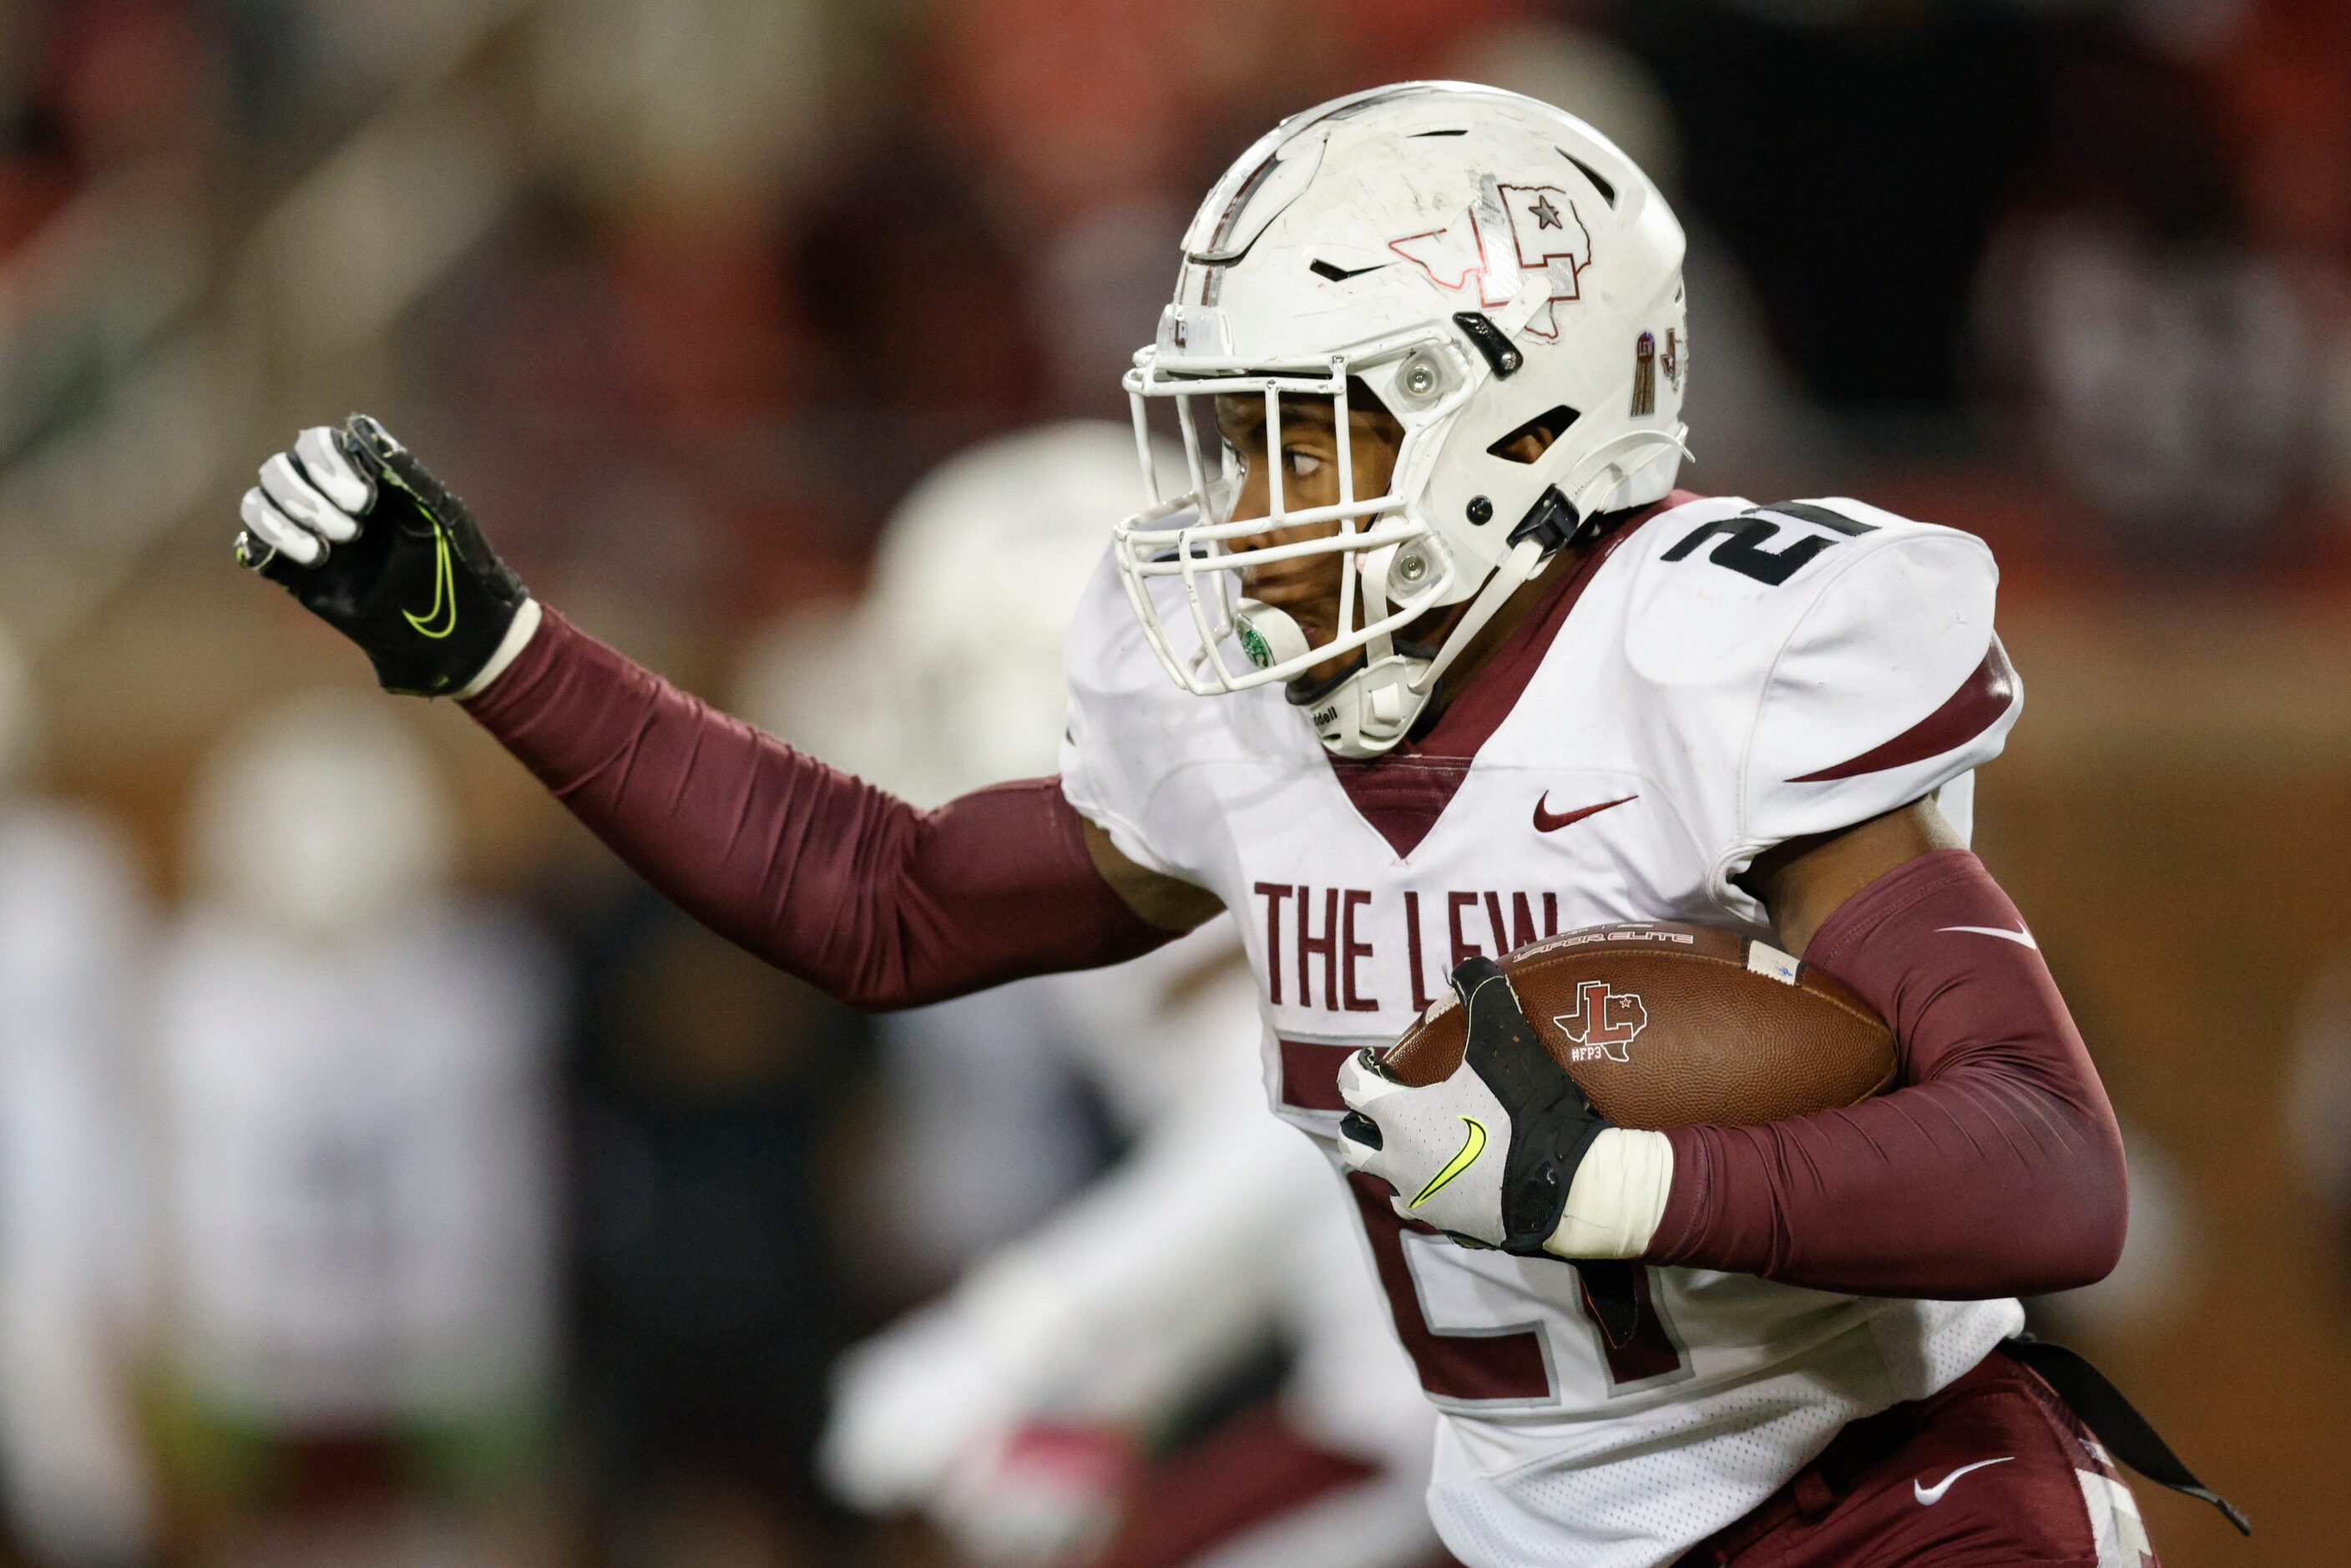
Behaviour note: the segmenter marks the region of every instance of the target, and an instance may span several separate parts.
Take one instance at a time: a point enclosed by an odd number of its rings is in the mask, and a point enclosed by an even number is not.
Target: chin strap
[[[1541,540],[1530,537],[1514,547],[1480,591],[1436,655],[1425,661],[1394,652],[1388,638],[1379,638],[1366,650],[1367,663],[1315,706],[1316,729],[1325,747],[1338,756],[1360,758],[1383,755],[1401,741],[1428,701],[1438,679],[1517,589],[1541,570],[1548,556]]]
[[[1519,589],[1533,578],[1580,529],[1581,518],[1571,503],[1561,507],[1562,527],[1523,530],[1432,659],[1424,662],[1395,653],[1389,636],[1374,638],[1364,646],[1365,664],[1317,703],[1317,735],[1333,754],[1357,758],[1384,755],[1403,739],[1449,667]],[[1588,453],[1570,475],[1575,495],[1614,471],[1612,486],[1623,484],[1625,456],[1640,452],[1643,463],[1659,446],[1683,450],[1684,426],[1670,434],[1650,430],[1628,432]],[[1373,554],[1361,570],[1360,612],[1367,623],[1385,613],[1384,577],[1394,548]]]
[[[1368,640],[1361,653],[1362,665],[1308,706],[1319,739],[1333,755],[1360,760],[1383,755],[1402,741],[1426,703],[1426,695],[1416,687],[1416,674],[1425,662],[1414,654],[1397,652],[1392,633],[1380,633]],[[1387,571],[1400,547],[1390,545],[1359,559],[1352,568],[1359,579],[1357,604],[1362,624],[1368,625],[1388,615]]]
[[[1624,469],[1625,457],[1636,451],[1642,457],[1630,470],[1636,473],[1657,447],[1670,447],[1686,453],[1686,426],[1677,426],[1672,434],[1643,429],[1625,433],[1585,454],[1564,485],[1546,494],[1568,497],[1557,527],[1520,529],[1511,549],[1436,655],[1409,688],[1413,696],[1425,703],[1446,671],[1517,589],[1534,577],[1555,551],[1581,533],[1583,523],[1597,513],[1578,514],[1572,498],[1616,468],[1615,485],[1630,476]]]
[[[1361,624],[1368,626],[1386,618],[1389,611],[1385,590],[1388,569],[1400,546],[1389,546],[1359,559],[1357,606]],[[1364,649],[1367,670],[1382,667],[1395,654],[1392,635],[1384,632],[1371,637]]]
[[[1408,689],[1416,699],[1425,702],[1434,690],[1438,679],[1518,588],[1538,573],[1546,558],[1542,541],[1531,537],[1520,541],[1490,577],[1438,652]]]

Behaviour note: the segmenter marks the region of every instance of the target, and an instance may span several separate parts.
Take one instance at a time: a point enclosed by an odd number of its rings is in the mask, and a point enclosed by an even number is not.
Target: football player
[[[557,1029],[549,956],[528,924],[459,894],[451,799],[434,759],[409,726],[360,692],[309,691],[253,713],[214,749],[198,780],[188,826],[190,899],[162,944],[152,1004],[153,1235],[161,1294],[152,1407],[168,1497],[183,1503],[193,1560],[235,1558],[240,1542],[266,1536],[298,1561],[330,1557],[359,1519],[387,1510],[455,1542],[483,1542],[530,1517],[555,1337],[556,1277],[551,1065]]]
[[[115,825],[98,813],[49,797],[39,773],[45,730],[29,671],[12,637],[0,628],[0,1514],[23,1562],[39,1568],[108,1568],[153,1560],[157,1495],[138,1425],[140,1374],[150,1363],[153,1274],[140,1209],[149,1171],[140,1144],[146,983],[153,969],[149,915],[136,855]]]
[[[1128,380],[1139,431],[1166,410],[1186,441],[1183,476],[1123,525],[1068,638],[1071,712],[1060,777],[981,789],[924,813],[691,700],[532,601],[462,507],[372,422],[308,432],[246,497],[243,558],[354,637],[391,689],[452,694],[617,852],[716,928],[858,1006],[897,1008],[1046,970],[1112,963],[1229,911],[1259,977],[1273,1103],[1352,1168],[1368,1248],[1441,1424],[1429,1505],[1446,1543],[1467,1563],[2147,1562],[2137,1510],[2112,1461],[2130,1424],[2101,1417],[2105,1447],[2033,1368],[2015,1297],[2095,1281],[2116,1259],[2126,1215],[2122,1150],[2105,1092],[2023,920],[1968,848],[1973,770],[2000,751],[2022,695],[1991,626],[1996,570],[1978,539],[1843,497],[1767,503],[1676,491],[1688,375],[1678,224],[1643,172],[1578,119],[1531,99],[1465,84],[1414,83],[1348,96],[1284,121],[1212,189],[1184,241],[1176,296]],[[1626,919],[1696,919],[1765,935],[1857,990],[1899,1038],[1900,1083],[1864,1105],[1757,1126],[1616,1129],[1562,1087],[1492,960],[1548,932]],[[1363,1060],[1446,992],[1447,975],[1470,1010],[1471,1051],[1453,1079],[1408,1091]]]

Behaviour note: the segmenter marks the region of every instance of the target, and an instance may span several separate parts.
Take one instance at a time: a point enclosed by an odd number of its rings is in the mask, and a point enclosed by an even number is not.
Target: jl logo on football
[[[1629,1047],[1647,1025],[1646,1004],[1638,993],[1615,993],[1605,980],[1584,980],[1578,984],[1575,1009],[1552,1019],[1573,1047],[1569,1056],[1574,1062],[1604,1059],[1621,1063],[1629,1061]]]

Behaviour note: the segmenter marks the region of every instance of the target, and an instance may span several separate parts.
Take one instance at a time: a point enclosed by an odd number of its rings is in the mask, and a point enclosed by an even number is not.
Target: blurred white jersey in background
[[[42,736],[27,675],[11,640],[0,635],[0,1500],[10,1540],[31,1563],[91,1568],[143,1561],[152,1548],[153,1497],[133,1417],[133,1385],[144,1335],[134,1043],[150,959],[150,911],[128,846],[95,814],[40,800],[26,787]]]
[[[141,1346],[141,1287],[132,1038],[144,986],[148,910],[126,851],[104,823],[68,809],[20,799],[0,806],[0,1488],[12,1533],[37,1563],[100,1565],[141,1561],[150,1544],[152,1498],[132,1417],[132,1381]]]
[[[1110,969],[1021,983],[1019,1008],[1097,1084],[1134,1144],[1122,1162],[1031,1232],[975,1261],[956,1288],[844,1357],[822,1458],[827,1481],[867,1511],[921,1508],[981,1562],[1042,1564],[1107,1536],[1109,1562],[1395,1568],[1443,1560],[1424,1500],[1436,1419],[1394,1334],[1355,1239],[1346,1191],[1310,1142],[1266,1113],[1251,1031],[1257,999],[1238,944],[1221,920],[1144,958]],[[1071,1449],[1082,1437],[1146,1446],[1252,1355],[1278,1343],[1289,1365],[1271,1408],[1242,1412],[1194,1445],[1219,1474],[1214,1484],[1188,1485],[1186,1450],[1139,1486]],[[948,1034],[963,1015],[975,1056],[1016,1014],[1000,993],[925,1009],[925,1034]],[[931,1152],[940,1167],[914,1185],[945,1185],[956,1168],[953,1143]],[[1238,1500],[1221,1472],[1254,1470],[1259,1490]]]
[[[534,934],[512,916],[467,903],[449,891],[450,832],[440,779],[396,712],[371,698],[319,693],[262,715],[215,757],[195,803],[195,895],[172,934],[162,963],[158,1025],[166,1358],[172,1384],[207,1420],[286,1440],[369,1433],[401,1425],[501,1421],[543,1399],[552,1375],[555,1148],[549,1060],[555,1022],[550,964]]]

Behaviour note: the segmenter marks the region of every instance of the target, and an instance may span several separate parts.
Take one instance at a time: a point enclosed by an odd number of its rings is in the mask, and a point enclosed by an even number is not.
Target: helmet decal
[[[1479,178],[1479,198],[1458,224],[1388,240],[1388,248],[1421,267],[1430,280],[1449,290],[1464,291],[1475,279],[1479,304],[1492,309],[1516,298],[1523,272],[1541,269],[1549,275],[1552,292],[1522,329],[1527,335],[1552,343],[1561,337],[1556,307],[1581,298],[1581,273],[1593,260],[1592,236],[1569,193],[1559,186],[1502,184],[1489,176]]]

